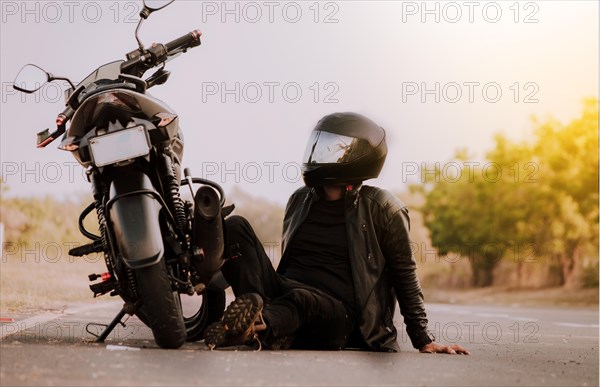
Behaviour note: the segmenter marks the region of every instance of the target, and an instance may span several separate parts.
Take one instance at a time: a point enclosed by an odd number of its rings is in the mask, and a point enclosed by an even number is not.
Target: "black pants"
[[[241,216],[231,216],[225,222],[226,238],[226,256],[227,260],[222,269],[223,275],[231,286],[236,297],[246,293],[259,293],[264,301],[263,315],[268,327],[266,336],[270,338],[290,338],[292,348],[313,349],[340,349],[345,347],[354,327],[347,310],[342,302],[320,290],[276,273],[262,245],[248,221]]]

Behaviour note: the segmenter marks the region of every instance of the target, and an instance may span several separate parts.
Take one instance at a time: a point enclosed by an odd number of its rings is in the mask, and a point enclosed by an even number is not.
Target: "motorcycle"
[[[108,270],[104,274],[90,274],[90,287],[95,297],[109,293],[122,298],[126,303],[109,325],[90,323],[86,329],[102,343],[126,315],[135,315],[152,330],[156,343],[163,348],[179,348],[187,341],[201,340],[206,326],[221,318],[225,304],[225,283],[220,272],[224,249],[223,220],[233,210],[233,206],[224,207],[225,197],[223,190],[217,183],[200,178],[193,178],[187,168],[181,177],[184,142],[177,114],[161,101],[150,96],[147,90],[168,80],[170,72],[164,69],[167,62],[201,44],[199,31],[193,31],[165,44],[154,44],[146,49],[137,34],[143,21],[152,13],[169,5],[174,0],[144,0],[139,22],[135,32],[138,48],[127,54],[126,59],[108,63],[99,67],[77,85],[67,78],[53,75],[32,64],[22,67],[13,85],[16,90],[27,93],[37,92],[47,81],[64,80],[71,86],[65,93],[66,108],[56,119],[57,129],[50,134],[49,128],[37,134],[37,146],[41,149],[62,135],[59,149],[69,151],[86,170],[86,176],[92,187],[93,201],[81,214],[78,221],[79,229],[92,242],[69,250],[72,257],[101,252]],[[202,297],[201,307],[194,306],[191,316],[183,316],[182,295],[197,295]],[[84,219],[95,210],[98,220],[99,236],[84,228]],[[194,200],[183,200],[179,189],[187,185]],[[92,325],[102,325],[105,329],[99,335],[90,331]],[[145,79],[141,79],[147,71],[156,68],[155,72]],[[192,184],[202,184],[194,193]]]

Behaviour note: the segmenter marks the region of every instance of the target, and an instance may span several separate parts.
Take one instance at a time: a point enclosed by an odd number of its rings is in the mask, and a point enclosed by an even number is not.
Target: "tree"
[[[428,183],[430,188],[426,189],[426,200],[423,209],[425,224],[430,232],[432,244],[442,256],[452,253],[458,254],[461,258],[468,258],[472,269],[472,285],[478,287],[491,286],[493,278],[492,274],[494,268],[512,242],[509,231],[506,226],[506,218],[501,216],[502,202],[506,201],[505,188],[502,184],[491,183],[483,168],[473,168],[451,177],[443,174],[438,170]],[[465,159],[460,154],[452,161],[460,165]]]
[[[533,224],[544,225],[544,232],[539,232],[535,235],[542,254],[548,255],[558,267],[559,283],[570,286],[576,286],[580,283],[581,270],[590,270],[596,273],[596,284],[598,264],[598,100],[590,99],[585,102],[581,116],[565,125],[550,120],[538,126],[533,151],[534,158],[539,164],[539,188],[536,198],[540,203],[539,210],[532,215],[531,220]]]
[[[556,266],[557,283],[563,285],[578,285],[581,281],[577,268],[592,274],[591,283],[597,284],[598,256],[597,250],[598,240],[598,100],[587,100],[580,117],[565,125],[550,119],[542,123],[535,122],[536,127],[534,141],[513,142],[502,135],[495,136],[495,146],[486,156],[488,162],[452,180],[439,171],[422,188],[426,196],[424,209],[426,225],[430,231],[433,245],[443,254],[451,252],[468,255],[471,263],[474,287],[492,285],[494,267],[502,257],[524,245],[534,244],[537,256],[546,257],[550,267]],[[465,151],[460,151],[454,161],[459,163],[467,160]]]

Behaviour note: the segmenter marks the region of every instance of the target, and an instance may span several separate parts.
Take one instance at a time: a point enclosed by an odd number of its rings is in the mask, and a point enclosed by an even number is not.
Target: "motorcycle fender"
[[[124,263],[131,269],[137,269],[150,266],[159,262],[164,254],[164,248],[159,221],[159,213],[162,206],[149,192],[155,192],[150,180],[144,173],[134,171],[121,174],[110,184],[110,205],[109,215],[118,251],[123,258]]]

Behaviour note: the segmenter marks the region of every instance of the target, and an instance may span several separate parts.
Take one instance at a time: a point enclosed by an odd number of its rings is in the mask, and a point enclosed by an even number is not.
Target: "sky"
[[[565,123],[579,115],[584,97],[598,97],[598,1],[486,1],[482,2],[342,1],[256,1],[177,1],[145,20],[140,33],[143,43],[165,42],[197,28],[203,32],[202,45],[166,64],[172,75],[168,82],[151,90],[151,94],[165,102],[178,113],[185,138],[184,164],[197,176],[213,179],[230,191],[234,187],[282,203],[301,184],[300,163],[310,131],[322,116],[337,111],[354,111],[368,116],[387,130],[389,154],[380,178],[368,182],[395,191],[405,189],[408,183],[420,180],[426,164],[437,163],[445,167],[459,148],[468,148],[475,163],[483,163],[484,153],[492,147],[494,134],[501,132],[514,139],[527,139],[532,133],[531,117],[553,117]],[[7,195],[50,195],[62,199],[90,191],[81,169],[70,153],[56,149],[59,140],[44,149],[35,148],[35,133],[53,125],[56,115],[63,110],[62,82],[47,85],[35,95],[23,95],[12,90],[12,82],[22,65],[33,62],[51,73],[79,81],[101,64],[122,58],[137,46],[133,35],[142,1],[1,1],[0,72],[2,91],[0,126],[0,173],[10,189]]]

